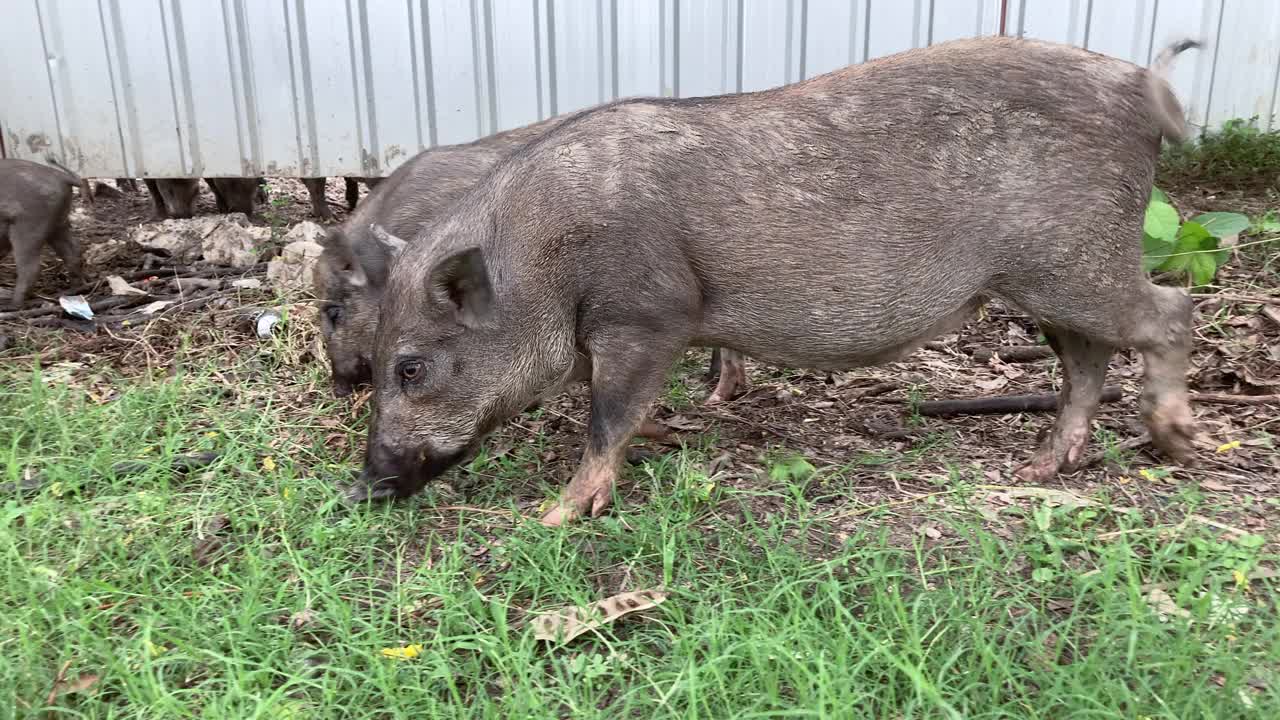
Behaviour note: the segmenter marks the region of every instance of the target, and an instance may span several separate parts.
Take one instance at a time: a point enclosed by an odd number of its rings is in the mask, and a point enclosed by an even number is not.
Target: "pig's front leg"
[[[607,508],[612,499],[612,490],[630,439],[645,425],[651,405],[664,388],[667,374],[685,348],[685,340],[654,336],[653,332],[626,328],[609,328],[599,332],[587,342],[592,354],[591,409],[587,445],[580,465],[557,505],[542,518],[543,525],[556,526],[584,515],[597,516]]]

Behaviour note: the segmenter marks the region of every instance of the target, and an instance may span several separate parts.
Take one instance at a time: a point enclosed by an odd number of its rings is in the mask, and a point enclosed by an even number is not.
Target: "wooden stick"
[[[1195,298],[1218,299],[1230,302],[1261,304],[1280,305],[1280,297],[1265,296],[1259,295],[1240,295],[1221,293],[1190,293],[1190,297]]]
[[[0,313],[0,321],[32,318],[63,313],[63,309],[59,303],[51,306],[22,310],[12,311]],[[145,296],[114,296],[91,304],[90,308],[96,315],[101,311],[134,304],[140,304],[150,299]]]
[[[940,416],[986,414],[1006,414],[1022,412],[1049,411],[1058,409],[1058,395],[1054,393],[1033,393],[1035,394],[1012,395],[963,399],[954,399],[924,402],[919,405],[918,411],[921,416]],[[1114,402],[1122,397],[1122,389],[1114,386],[1106,386],[1103,390],[1101,402]]]
[[[1280,404],[1280,394],[1258,395],[1243,395],[1208,393],[1199,393],[1190,395],[1190,399],[1194,402],[1210,404],[1241,405]]]
[[[1001,360],[1011,363],[1033,362],[1055,356],[1052,348],[1046,345],[1016,345],[1014,346],[1005,346],[994,349],[983,348],[974,350],[972,354],[973,359],[980,362],[988,362],[993,356],[998,354]]]

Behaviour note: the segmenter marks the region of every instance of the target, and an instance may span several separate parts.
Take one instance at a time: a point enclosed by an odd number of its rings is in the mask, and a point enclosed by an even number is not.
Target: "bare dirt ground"
[[[1011,472],[1030,453],[1053,420],[1048,412],[930,417],[920,412],[923,401],[1056,391],[1060,378],[1054,358],[1009,363],[990,350],[1037,344],[1037,328],[1017,311],[995,304],[955,334],[938,339],[902,363],[828,375],[750,364],[751,390],[730,403],[710,408],[700,405],[708,393],[705,351],[691,351],[656,415],[676,431],[671,442],[703,447],[721,483],[741,487],[768,487],[769,469],[783,455],[799,455],[817,468],[840,469],[809,488],[815,502],[832,502],[853,493],[866,508],[898,507],[903,532],[913,532],[912,504],[945,493],[958,481],[1001,487],[1014,484]],[[1103,492],[1117,502],[1175,513],[1179,495],[1187,486],[1222,497],[1222,512],[1213,521],[1242,531],[1272,535],[1280,528],[1275,498],[1280,497],[1280,456],[1274,444],[1280,413],[1275,398],[1280,389],[1280,265],[1274,244],[1242,249],[1220,273],[1215,287],[1197,290],[1196,340],[1189,386],[1204,397],[1194,405],[1204,433],[1200,467],[1189,469],[1168,465],[1143,441],[1137,406],[1142,374],[1141,358],[1130,350],[1115,354],[1106,381],[1120,390],[1119,400],[1105,404],[1097,418],[1091,461],[1081,471],[1059,478],[1060,487],[1091,495]],[[123,378],[172,369],[176,363],[253,352],[256,341],[246,320],[246,310],[285,302],[264,291],[222,291],[195,306],[97,329],[50,316],[0,321],[0,360],[18,363],[82,363]],[[586,392],[580,388],[548,404],[538,415],[516,419],[489,441],[489,456],[500,456],[538,438],[535,462],[541,475],[568,478],[581,449],[587,413]],[[85,246],[127,237],[138,224],[152,221],[146,190],[117,199],[103,197],[93,209],[77,202],[73,229]],[[1221,208],[1257,216],[1277,206],[1275,198],[1226,195],[1191,186],[1169,192],[1183,214]],[[306,191],[297,180],[272,180],[270,202],[256,222],[284,230],[310,216]],[[105,297],[105,275],[136,275],[144,270],[163,280],[166,263],[138,255],[118,258],[112,266],[86,268],[94,286],[82,289],[91,301]],[[49,252],[35,294],[53,302],[68,282]],[[300,368],[324,363],[311,327],[294,360]],[[304,408],[328,394],[322,379],[283,401]],[[345,216],[340,180],[331,179],[327,193],[339,221]],[[12,259],[0,260],[0,289],[13,286]],[[541,496],[532,482],[520,500],[532,513]],[[203,190],[197,213],[214,213],[212,194]],[[761,494],[757,513],[773,512],[769,495]],[[357,444],[350,434],[334,432],[334,444]],[[366,397],[356,398],[349,420],[360,417]],[[644,502],[621,488],[624,503]],[[264,370],[296,374],[297,366]],[[649,444],[648,452],[662,453],[662,444]],[[355,463],[361,448],[347,448]],[[279,248],[263,248],[263,260]],[[831,531],[840,532],[838,513]]]

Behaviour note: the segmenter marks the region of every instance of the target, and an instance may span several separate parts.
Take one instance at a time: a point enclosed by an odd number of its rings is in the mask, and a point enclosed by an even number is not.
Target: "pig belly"
[[[975,290],[934,296],[909,294],[886,297],[880,302],[858,302],[855,307],[823,297],[791,296],[796,300],[811,300],[806,304],[757,302],[752,306],[708,307],[696,345],[734,348],[757,360],[776,365],[831,371],[882,364],[903,358],[928,341],[962,326],[986,300],[985,296]]]

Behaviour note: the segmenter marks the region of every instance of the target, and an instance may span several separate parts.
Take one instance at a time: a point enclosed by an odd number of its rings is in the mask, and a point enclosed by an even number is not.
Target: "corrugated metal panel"
[[[382,175],[426,146],[461,142],[619,97],[642,95],[691,96],[767,88],[900,50],[968,36],[1006,33],[1068,42],[1146,65],[1164,42],[1187,35],[1209,40],[1211,46],[1178,62],[1172,78],[1195,124],[1213,124],[1234,117],[1260,116],[1268,127],[1274,123],[1280,67],[1280,3],[1269,0],[822,0],[94,0],[16,0],[5,7],[0,34],[0,123],[8,156],[39,157],[50,151],[89,176]]]

